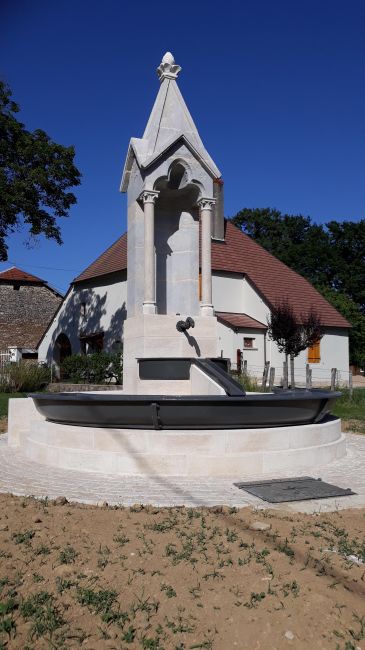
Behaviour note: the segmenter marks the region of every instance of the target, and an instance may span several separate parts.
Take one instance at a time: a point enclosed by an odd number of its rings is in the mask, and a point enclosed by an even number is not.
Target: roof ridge
[[[71,284],[86,279],[90,279],[99,275],[103,275],[113,271],[106,271],[102,273],[98,273],[85,278],[81,277],[88,272],[91,268],[98,264],[98,262],[112,250],[120,241],[121,244],[123,240],[127,241],[127,231],[119,237],[93,261],[77,276],[72,280]],[[116,269],[118,270],[122,270],[127,266]]]
[[[12,266],[0,272],[0,279],[19,281],[39,282],[47,285],[47,281],[39,277],[16,266]]]

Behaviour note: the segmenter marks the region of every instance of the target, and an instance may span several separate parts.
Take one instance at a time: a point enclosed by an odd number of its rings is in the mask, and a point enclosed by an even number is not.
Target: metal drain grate
[[[347,496],[355,494],[350,488],[344,489],[312,477],[297,477],[289,479],[282,479],[266,480],[254,482],[244,482],[234,483],[235,486],[267,502],[274,503],[297,501],[335,497]]]

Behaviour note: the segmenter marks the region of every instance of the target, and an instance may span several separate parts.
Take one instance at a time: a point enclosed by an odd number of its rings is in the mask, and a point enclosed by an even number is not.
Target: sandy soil
[[[0,495],[0,648],[64,648],[181,650],[204,649],[315,649],[352,650],[365,648],[365,564],[359,562],[365,559],[365,510],[341,511],[332,514],[288,515],[283,512],[225,508],[201,509],[137,507],[115,508],[64,504]],[[266,530],[251,530],[258,523]]]

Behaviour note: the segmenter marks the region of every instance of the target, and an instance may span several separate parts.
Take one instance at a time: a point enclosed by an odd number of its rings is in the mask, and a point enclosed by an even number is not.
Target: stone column
[[[202,290],[201,313],[204,317],[213,315],[212,294],[211,250],[212,223],[212,208],[215,203],[215,199],[202,197],[198,202],[198,206],[200,207],[201,223],[201,262],[202,284]]]
[[[139,198],[143,202],[144,216],[144,291],[143,314],[156,314],[155,259],[154,234],[154,205],[159,193],[158,191],[146,190],[141,193]]]

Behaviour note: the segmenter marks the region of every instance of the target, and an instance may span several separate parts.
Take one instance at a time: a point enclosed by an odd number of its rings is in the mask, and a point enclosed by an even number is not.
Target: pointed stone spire
[[[157,73],[159,77],[161,82],[166,78],[171,79],[176,79],[181,69],[180,65],[175,64],[174,56],[170,52],[166,52],[158,68],[157,69]]]
[[[174,57],[170,52],[166,52],[157,70],[161,85],[142,138],[135,138],[131,139],[123,174],[121,186],[121,191],[127,191],[132,164],[135,156],[140,168],[146,169],[152,165],[157,158],[162,156],[177,141],[182,140],[185,144],[197,158],[212,178],[218,178],[222,175],[205,148],[195,124],[177,84],[176,80],[181,67],[175,63]]]

